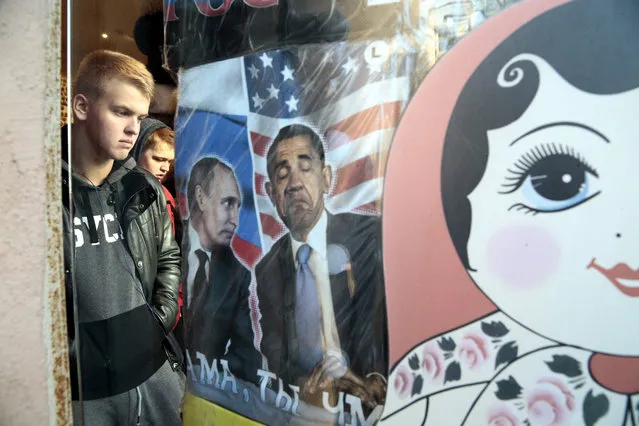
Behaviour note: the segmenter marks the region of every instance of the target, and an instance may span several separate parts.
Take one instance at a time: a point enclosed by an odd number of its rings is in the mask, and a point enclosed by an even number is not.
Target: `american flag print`
[[[326,200],[326,209],[333,214],[348,212],[369,215],[380,214],[386,160],[395,130],[410,96],[411,57],[404,54],[387,54],[385,60],[366,61],[376,53],[371,51],[371,46],[379,46],[379,42],[364,41],[322,45],[305,46],[263,52],[197,67],[181,73],[179,107],[176,123],[177,142],[176,153],[176,181],[179,193],[178,199],[183,217],[188,217],[185,196],[189,170],[199,158],[213,154],[222,159],[234,169],[243,194],[239,223],[231,245],[238,259],[251,270],[278,239],[287,232],[265,190],[267,178],[266,155],[271,142],[281,127],[293,124],[303,124],[314,128],[324,141],[326,160],[333,170],[332,186]],[[249,301],[256,349],[260,347],[262,334],[255,278],[252,280]],[[394,52],[393,41],[382,41],[385,52]]]
[[[280,236],[287,232],[264,189],[267,179],[266,154],[273,138],[282,127],[292,124],[304,124],[313,128],[323,137],[327,162],[333,169],[332,187],[326,201],[326,208],[332,213],[353,212],[363,214],[380,214],[385,164],[395,130],[410,96],[411,56],[397,52],[395,40],[333,43],[329,45],[312,45],[268,51],[201,66],[184,71],[180,74],[180,93],[177,126],[176,178],[183,217],[188,217],[184,196],[188,172],[197,159],[208,154],[214,154],[230,160],[242,187],[243,201],[239,226],[232,245],[236,255],[251,269]],[[376,61],[366,60],[375,54],[370,47],[384,43],[386,57]]]
[[[331,190],[327,199],[327,209],[333,213],[352,212],[379,214],[385,162],[394,132],[409,95],[407,61],[390,58],[385,67],[366,64],[365,52],[369,43],[356,44],[345,43],[324,51],[317,47],[303,47],[284,51],[266,52],[245,57],[244,64],[247,93],[249,100],[248,129],[255,171],[255,196],[262,234],[262,245],[264,252],[286,231],[266,193],[264,184],[267,180],[266,154],[272,140],[280,128],[290,124],[301,123],[315,128],[325,141],[326,160],[334,172]]]

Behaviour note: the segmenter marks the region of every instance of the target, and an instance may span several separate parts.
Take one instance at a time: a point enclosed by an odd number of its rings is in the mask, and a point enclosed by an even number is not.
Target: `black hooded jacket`
[[[162,187],[155,177],[137,166],[132,158],[116,162],[105,182],[96,188],[73,173],[72,197],[69,201],[69,167],[66,161],[66,129],[62,128],[64,157],[62,161],[64,249],[67,307],[73,398],[78,399],[76,343],[73,296],[77,297],[83,399],[89,400],[111,396],[135,388],[154,374],[167,359],[163,346],[166,334],[173,328],[178,308],[178,292],[180,277],[180,250],[175,241]],[[75,292],[72,271],[75,271]]]

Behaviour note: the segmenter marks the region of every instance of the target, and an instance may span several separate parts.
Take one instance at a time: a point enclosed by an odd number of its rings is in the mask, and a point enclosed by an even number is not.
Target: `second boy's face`
[[[165,180],[166,175],[170,169],[175,156],[175,151],[173,146],[167,143],[157,143],[156,145],[145,150],[140,158],[139,165],[153,174],[161,182]]]
[[[148,113],[150,101],[138,88],[131,84],[114,78],[107,84],[101,97],[90,100],[86,120],[90,140],[94,145],[95,153],[100,159],[123,160],[127,157],[137,138],[140,128],[140,122]]]

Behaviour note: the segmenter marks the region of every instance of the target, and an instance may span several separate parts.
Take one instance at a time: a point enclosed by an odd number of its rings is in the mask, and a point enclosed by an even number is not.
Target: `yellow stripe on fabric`
[[[213,403],[187,392],[184,399],[183,414],[183,426],[239,426],[262,426],[262,424],[254,421],[234,412],[221,407]]]

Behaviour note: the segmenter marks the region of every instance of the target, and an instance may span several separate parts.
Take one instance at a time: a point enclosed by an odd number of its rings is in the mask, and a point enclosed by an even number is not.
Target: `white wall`
[[[66,325],[61,320],[63,294],[61,285],[59,220],[59,194],[55,191],[59,184],[53,171],[60,165],[56,160],[59,153],[55,140],[59,121],[59,93],[55,85],[59,75],[59,27],[58,2],[54,0],[0,0],[0,265],[0,413],[0,426],[69,425],[68,386],[66,352]]]

